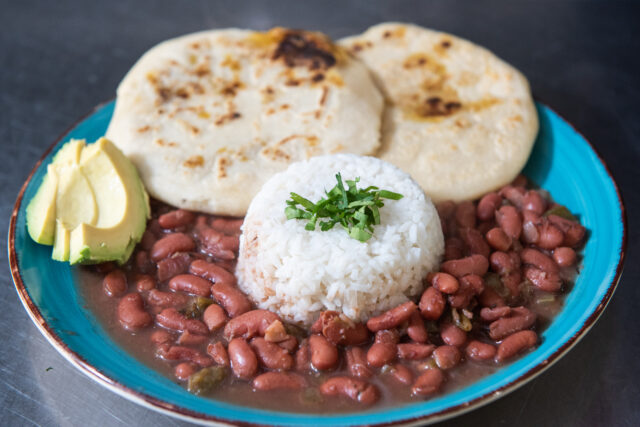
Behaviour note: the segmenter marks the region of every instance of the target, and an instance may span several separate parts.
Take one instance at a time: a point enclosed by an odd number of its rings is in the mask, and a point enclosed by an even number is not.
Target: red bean
[[[523,187],[519,187],[511,185],[507,185],[502,188],[499,192],[500,195],[505,198],[513,205],[519,209],[522,209],[524,201],[525,190]]]
[[[300,375],[294,373],[280,372],[266,372],[254,378],[252,385],[255,390],[266,391],[281,389],[298,390],[308,386],[305,378]]]
[[[456,206],[455,215],[456,222],[460,228],[475,228],[476,224],[476,211],[475,207],[473,203],[469,201],[463,201]]]
[[[490,262],[492,270],[500,274],[507,274],[520,268],[520,259],[515,252],[506,253],[499,251],[491,253]]]
[[[236,285],[236,279],[234,275],[218,265],[202,260],[194,260],[189,267],[189,273],[202,277],[209,280],[214,283],[223,283],[227,285],[234,286]]]
[[[495,216],[497,224],[501,227],[506,234],[513,239],[519,239],[521,233],[522,225],[522,221],[518,212],[516,208],[512,206],[506,205],[500,208],[496,212]]]
[[[322,312],[311,328],[311,333],[321,333],[331,342],[338,345],[357,345],[365,343],[369,340],[369,332],[364,324],[354,322],[343,315],[335,311],[328,310]]]
[[[479,231],[475,229],[468,228],[460,230],[460,235],[463,240],[468,248],[471,254],[477,254],[481,255],[485,257],[489,257],[490,253],[490,248],[483,236]]]
[[[203,343],[207,338],[206,336],[202,335],[193,334],[186,329],[180,336],[177,341],[178,344],[183,345],[198,345]]]
[[[148,304],[158,307],[173,307],[175,308],[184,306],[188,303],[189,299],[186,295],[170,292],[166,292],[160,291],[156,289],[152,289],[147,295],[147,300]]]
[[[551,273],[557,273],[559,270],[557,264],[553,260],[553,259],[540,251],[536,250],[537,249],[526,248],[519,254],[523,264],[531,265],[541,270]]]
[[[517,354],[534,346],[537,342],[538,338],[536,333],[529,330],[517,332],[504,339],[499,346],[495,358],[496,363],[501,363],[509,359]]]
[[[127,290],[127,281],[126,276],[122,270],[113,270],[104,277],[103,282],[103,289],[106,295],[112,297],[118,297],[123,295]]]
[[[227,321],[227,317],[223,309],[219,305],[215,304],[210,304],[205,310],[203,314],[203,320],[208,329],[211,331],[217,330],[225,325]]]
[[[421,298],[419,306],[422,316],[428,320],[435,320],[439,319],[443,312],[446,304],[446,302],[440,291],[432,287],[428,287],[424,292]]]
[[[169,282],[169,288],[175,291],[184,292],[204,297],[209,297],[211,294],[211,282],[200,277],[189,274],[182,274],[172,278]]]
[[[275,343],[267,341],[261,337],[257,337],[250,340],[250,345],[253,349],[262,365],[268,369],[279,370],[288,370],[292,368],[293,364],[293,358],[288,352],[288,351],[282,348]]]
[[[186,272],[191,261],[190,255],[186,253],[176,253],[171,256],[162,260],[157,263],[157,271],[156,275],[159,282],[163,282],[175,276]]]
[[[488,271],[489,264],[487,258],[481,255],[475,254],[468,257],[456,260],[445,261],[441,266],[441,270],[454,276],[461,277],[470,274],[474,274],[482,276]]]
[[[470,288],[475,295],[479,295],[484,291],[485,287],[485,283],[484,279],[480,276],[474,274],[470,274],[462,277],[460,281],[461,288]]]
[[[227,340],[231,340],[232,338],[241,336],[248,339],[258,336],[264,336],[267,328],[275,321],[280,321],[280,318],[274,313],[267,310],[252,310],[231,319],[224,328],[224,336]]]
[[[225,283],[219,282],[221,283],[215,283],[211,288],[211,292],[215,298],[225,309],[230,316],[235,317],[245,313],[251,310],[251,304],[246,296],[236,287]]]
[[[241,227],[243,223],[243,218],[216,218],[211,221],[211,227],[226,234],[230,235],[241,234]]]
[[[402,304],[387,311],[379,316],[374,317],[369,319],[366,324],[369,330],[373,332],[393,328],[408,320],[412,313],[417,310],[417,306],[411,301]]]
[[[197,238],[203,251],[214,258],[225,260],[229,260],[234,259],[238,250],[239,240],[237,236],[228,236],[210,227],[202,227],[198,229]]]
[[[331,343],[322,335],[313,334],[309,338],[309,346],[311,355],[310,357],[312,365],[319,370],[326,370],[333,369],[337,366],[339,359],[338,351],[335,345]]]
[[[320,392],[324,395],[332,396],[341,395],[363,404],[367,405],[371,405],[378,401],[380,394],[377,388],[373,385],[363,380],[349,377],[340,376],[338,377],[333,377],[324,382],[320,387]]]
[[[173,233],[167,235],[156,242],[154,244],[151,250],[150,254],[153,261],[157,262],[168,257],[177,252],[189,252],[195,249],[195,242],[191,237],[183,233]]]
[[[402,359],[415,360],[420,360],[429,357],[434,350],[436,345],[421,344],[409,343],[402,343],[397,345],[397,354],[398,358]]]
[[[511,313],[511,307],[507,306],[500,306],[493,308],[485,307],[480,310],[480,315],[481,319],[488,322],[492,322],[498,319],[508,315]]]
[[[440,334],[443,341],[448,345],[460,347],[466,342],[467,338],[467,333],[453,324],[449,323],[445,323],[444,325],[441,325],[441,330]]]
[[[452,307],[461,309],[467,307],[470,303],[472,299],[476,294],[475,288],[474,288],[469,280],[464,278],[477,278],[480,276],[472,275],[467,275],[460,279],[460,287],[458,291],[454,294],[448,296],[449,303]]]
[[[410,369],[403,365],[398,363],[398,364],[393,365],[390,372],[391,372],[392,377],[402,384],[406,385],[410,385],[413,381],[413,374]]]
[[[396,358],[397,350],[398,334],[394,331],[385,330],[377,332],[374,344],[369,349],[367,353],[367,361],[370,366],[379,368],[392,361]]]
[[[137,293],[130,293],[123,297],[118,304],[117,312],[119,321],[125,329],[134,331],[138,329],[143,328],[151,324],[153,319],[152,319],[151,315],[144,310],[144,303],[142,297]]]
[[[140,274],[136,275],[134,283],[136,288],[138,292],[149,291],[156,287],[156,283],[154,279],[150,276],[146,274]]]
[[[195,220],[195,216],[192,212],[180,209],[171,211],[162,215],[158,217],[158,222],[161,227],[165,229],[173,229],[186,226],[190,224]]]
[[[258,367],[258,361],[254,352],[245,339],[241,338],[234,338],[229,343],[228,348],[228,352],[231,364],[232,370],[235,376],[242,379],[250,379],[257,373]]]
[[[203,228],[209,227],[209,223],[208,225],[209,220],[208,216],[204,215],[198,215],[196,218],[194,228],[195,230],[199,230]]]
[[[434,275],[431,281],[432,286],[436,289],[443,293],[448,294],[452,294],[458,291],[459,287],[459,283],[457,279],[453,276],[447,273],[438,272]]]
[[[193,374],[198,370],[195,364],[187,362],[184,362],[177,365],[174,370],[174,374],[177,379],[182,381],[186,381]]]
[[[437,393],[440,389],[444,381],[444,375],[440,369],[435,368],[431,368],[424,371],[416,380],[413,385],[411,390],[413,395],[428,396]]]
[[[290,335],[288,338],[282,341],[277,342],[277,345],[286,350],[290,353],[293,353],[298,347],[298,341],[295,337]],[[269,342],[268,336],[269,335],[265,335],[265,339]]]
[[[407,329],[407,334],[413,342],[422,343],[426,343],[428,340],[428,333],[423,320],[419,312],[416,311],[411,315]]]
[[[213,359],[216,364],[226,366],[230,366],[230,362],[227,350],[222,342],[219,341],[215,343],[210,343],[207,347],[207,352],[212,359]]]
[[[524,196],[522,202],[522,209],[525,210],[531,211],[538,215],[542,215],[546,210],[547,202],[537,191],[533,190],[528,190]]]
[[[488,221],[494,218],[495,211],[501,206],[502,202],[502,198],[498,193],[493,192],[487,194],[481,198],[478,204],[477,209],[477,217],[482,221]]]
[[[440,369],[446,370],[454,367],[460,362],[461,358],[461,354],[458,348],[454,346],[448,345],[438,346],[433,352],[433,355],[436,363]]]
[[[372,371],[368,368],[367,364],[366,353],[363,348],[359,347],[349,347],[345,353],[347,366],[351,375],[355,377],[362,378],[368,378],[372,376]]]
[[[166,360],[179,361],[189,361],[195,363],[202,367],[212,366],[213,360],[207,356],[204,355],[197,350],[189,347],[179,346],[173,345],[168,350],[164,351],[159,350],[159,355]]]
[[[572,249],[568,247],[558,247],[553,252],[553,258],[557,265],[561,267],[568,267],[573,265],[576,263],[577,257],[576,252]]]
[[[565,235],[562,245],[574,248],[581,243],[586,233],[585,227],[578,223],[561,217],[556,215],[549,215],[548,220],[562,231]]]
[[[511,237],[506,234],[502,228],[496,227],[489,230],[486,234],[486,239],[489,245],[494,249],[500,251],[506,252],[511,247],[512,241]]]
[[[497,319],[490,324],[489,333],[490,337],[494,340],[497,341],[518,331],[529,328],[534,325],[537,317],[535,313],[524,307],[517,307],[512,309],[508,316]]]
[[[472,360],[479,361],[483,361],[493,359],[496,353],[496,348],[492,345],[475,340],[468,343],[466,350],[466,354],[467,358]]]
[[[174,308],[166,308],[161,313],[156,316],[156,323],[161,326],[170,329],[182,331],[188,331],[195,334],[205,335],[208,333],[208,329],[202,321],[195,319],[188,319]]]
[[[563,244],[564,238],[564,233],[560,229],[546,221],[544,221],[538,228],[538,234],[539,236],[537,242],[535,242],[540,248],[544,249],[551,250]]]
[[[547,272],[531,266],[524,267],[524,274],[527,279],[531,282],[538,288],[544,291],[549,292],[556,292],[560,290],[562,286],[562,281],[558,273],[553,273]]]

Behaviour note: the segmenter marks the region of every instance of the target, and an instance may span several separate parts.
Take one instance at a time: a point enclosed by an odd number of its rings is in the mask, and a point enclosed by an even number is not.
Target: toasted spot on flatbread
[[[189,168],[200,167],[204,165],[204,158],[200,155],[195,155],[197,156],[192,156],[187,159],[184,163],[184,166]]]

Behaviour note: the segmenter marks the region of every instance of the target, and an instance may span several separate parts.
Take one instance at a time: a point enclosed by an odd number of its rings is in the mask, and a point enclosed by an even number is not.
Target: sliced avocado
[[[107,139],[101,138],[95,143],[84,149],[80,160],[79,169],[93,190],[97,207],[98,217],[96,223],[82,222],[71,231],[69,260],[71,264],[82,263],[94,263],[113,260],[123,264],[129,258],[137,242],[139,242],[145,229],[150,213],[148,196],[135,168],[128,158]]]
[[[52,253],[52,259],[63,262],[69,260],[70,246],[70,237],[71,233],[64,225],[61,220],[56,220],[55,238]]]
[[[98,209],[95,198],[93,189],[84,175],[79,165],[74,165],[68,167],[59,177],[58,189],[56,203],[56,218],[64,224],[67,229],[72,230],[82,223],[86,223],[92,225],[96,224],[98,216]]]
[[[64,144],[54,156],[52,160],[52,164],[54,164],[59,168],[74,164],[78,164],[80,159],[81,153],[86,143],[85,139],[80,140],[76,139],[72,139]]]
[[[28,205],[26,210],[27,220],[27,226],[29,234],[33,240],[40,244],[51,245],[54,243],[54,239],[56,224],[56,199],[58,183],[58,177],[54,166],[50,164],[47,168],[47,172],[36,194]]]
[[[133,164],[108,139],[102,138],[93,144],[85,145],[85,140],[72,140],[65,144],[54,157],[39,189],[27,208],[27,225],[29,234],[36,242],[53,245],[52,258],[61,261],[68,261],[72,264],[81,263],[94,263],[114,260],[123,263],[129,258],[145,229],[150,213],[148,196]]]
[[[53,158],[52,163],[47,166],[47,172],[36,194],[27,206],[26,213],[27,227],[29,234],[34,241],[41,244],[50,245],[54,244],[54,238],[56,226],[56,203],[60,173],[64,173],[66,169],[73,165],[77,165],[84,145],[84,140],[71,140],[62,146]]]

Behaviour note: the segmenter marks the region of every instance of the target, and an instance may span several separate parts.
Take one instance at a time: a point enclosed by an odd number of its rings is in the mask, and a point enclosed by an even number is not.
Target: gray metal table
[[[611,304],[591,332],[567,356],[535,380],[501,400],[445,423],[449,425],[588,425],[640,425],[640,340],[640,324],[637,307],[640,297],[639,228],[635,216],[640,213],[640,119],[640,62],[638,58],[640,6],[636,3],[581,1],[473,1],[400,1],[308,2],[294,1],[235,1],[225,2],[185,1],[88,2],[58,1],[1,1],[0,8],[0,143],[2,147],[0,225],[5,231],[17,192],[30,169],[55,137],[99,102],[113,97],[119,81],[142,52],[163,39],[201,29],[232,26],[262,29],[280,25],[324,30],[336,38],[361,31],[373,23],[395,20],[409,21],[461,35],[489,48],[527,74],[535,95],[573,123],[599,149],[620,184],[631,224],[626,270]],[[50,346],[29,320],[16,295],[3,250],[0,296],[3,306],[0,315],[0,425],[122,426],[188,425],[136,405],[116,395],[79,373]]]

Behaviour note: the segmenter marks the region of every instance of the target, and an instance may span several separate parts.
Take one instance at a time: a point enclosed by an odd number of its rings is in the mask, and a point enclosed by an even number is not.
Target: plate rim
[[[8,241],[8,259],[14,286],[21,302],[35,326],[61,355],[86,376],[115,393],[135,403],[164,414],[199,424],[253,426],[260,424],[245,421],[222,418],[185,408],[135,390],[111,378],[89,363],[79,354],[69,348],[62,338],[48,325],[37,306],[32,300],[22,279],[18,264],[18,256],[15,248],[16,226],[18,213],[22,205],[24,194],[35,173],[49,154],[75,127],[101,109],[114,101],[114,97],[96,105],[64,130],[44,152],[31,170],[20,189],[10,217]],[[627,215],[623,197],[619,187],[610,169],[598,150],[594,146],[574,125],[546,103],[535,97],[536,103],[549,110],[565,123],[584,140],[597,158],[613,185],[620,211],[620,221],[622,225],[622,237],[619,256],[614,275],[597,307],[584,322],[580,329],[542,362],[532,367],[517,378],[499,388],[490,391],[472,400],[421,416],[386,422],[370,424],[381,427],[414,425],[441,421],[470,411],[490,403],[526,384],[549,368],[580,341],[595,324],[608,305],[620,281],[626,257],[628,232]],[[283,411],[274,411],[278,413],[288,414]]]

